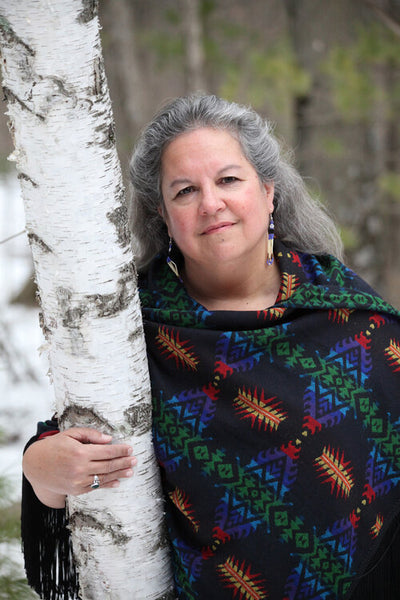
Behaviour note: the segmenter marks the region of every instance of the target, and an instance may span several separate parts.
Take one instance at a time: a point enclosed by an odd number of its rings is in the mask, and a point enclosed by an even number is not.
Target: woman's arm
[[[126,444],[111,444],[112,438],[93,429],[87,428],[71,428],[63,432],[49,436],[35,442],[28,447],[23,458],[23,470],[25,476],[31,484],[36,495],[41,502],[50,508],[64,508],[66,495],[79,495],[92,491],[91,485],[94,475],[98,475],[101,487],[106,488],[118,487],[119,479],[132,476],[136,460],[132,455],[132,447]]]

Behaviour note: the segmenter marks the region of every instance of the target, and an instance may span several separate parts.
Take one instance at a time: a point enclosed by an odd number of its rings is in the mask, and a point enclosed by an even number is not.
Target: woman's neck
[[[225,269],[218,268],[209,269],[205,272],[197,266],[194,270],[187,266],[184,271],[183,278],[185,286],[190,296],[209,310],[264,310],[274,305],[280,288],[280,272],[275,260],[272,266],[262,265],[261,268],[251,270],[247,268],[241,269],[229,267]]]

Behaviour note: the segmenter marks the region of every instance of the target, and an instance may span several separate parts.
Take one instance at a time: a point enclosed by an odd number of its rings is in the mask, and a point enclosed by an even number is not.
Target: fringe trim
[[[400,571],[399,567],[400,545],[400,514],[394,520],[385,535],[375,555],[369,563],[365,573],[358,578],[358,582],[353,593],[350,594],[349,600],[393,600],[398,597],[397,594],[400,589]]]
[[[28,583],[43,600],[80,600],[78,574],[73,561],[72,546],[66,513],[66,509],[52,509],[42,504],[36,496],[28,480],[23,476],[21,512],[21,527],[22,549],[24,555],[25,567]],[[36,436],[28,443],[27,447],[37,439]]]

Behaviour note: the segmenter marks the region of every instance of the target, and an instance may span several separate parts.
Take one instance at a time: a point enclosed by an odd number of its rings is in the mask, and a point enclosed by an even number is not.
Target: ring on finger
[[[94,475],[93,481],[91,485],[90,486],[92,489],[96,489],[100,487],[100,480],[98,475]]]

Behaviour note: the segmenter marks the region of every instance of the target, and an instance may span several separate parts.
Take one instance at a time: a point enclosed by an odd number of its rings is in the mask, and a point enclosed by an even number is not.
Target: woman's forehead
[[[199,127],[199,128],[188,130],[181,133],[168,143],[163,150],[161,157],[161,167],[165,166],[178,156],[182,161],[196,154],[205,156],[222,154],[220,156],[233,153],[246,159],[243,149],[236,136],[232,135],[232,132],[226,129],[206,127]]]

